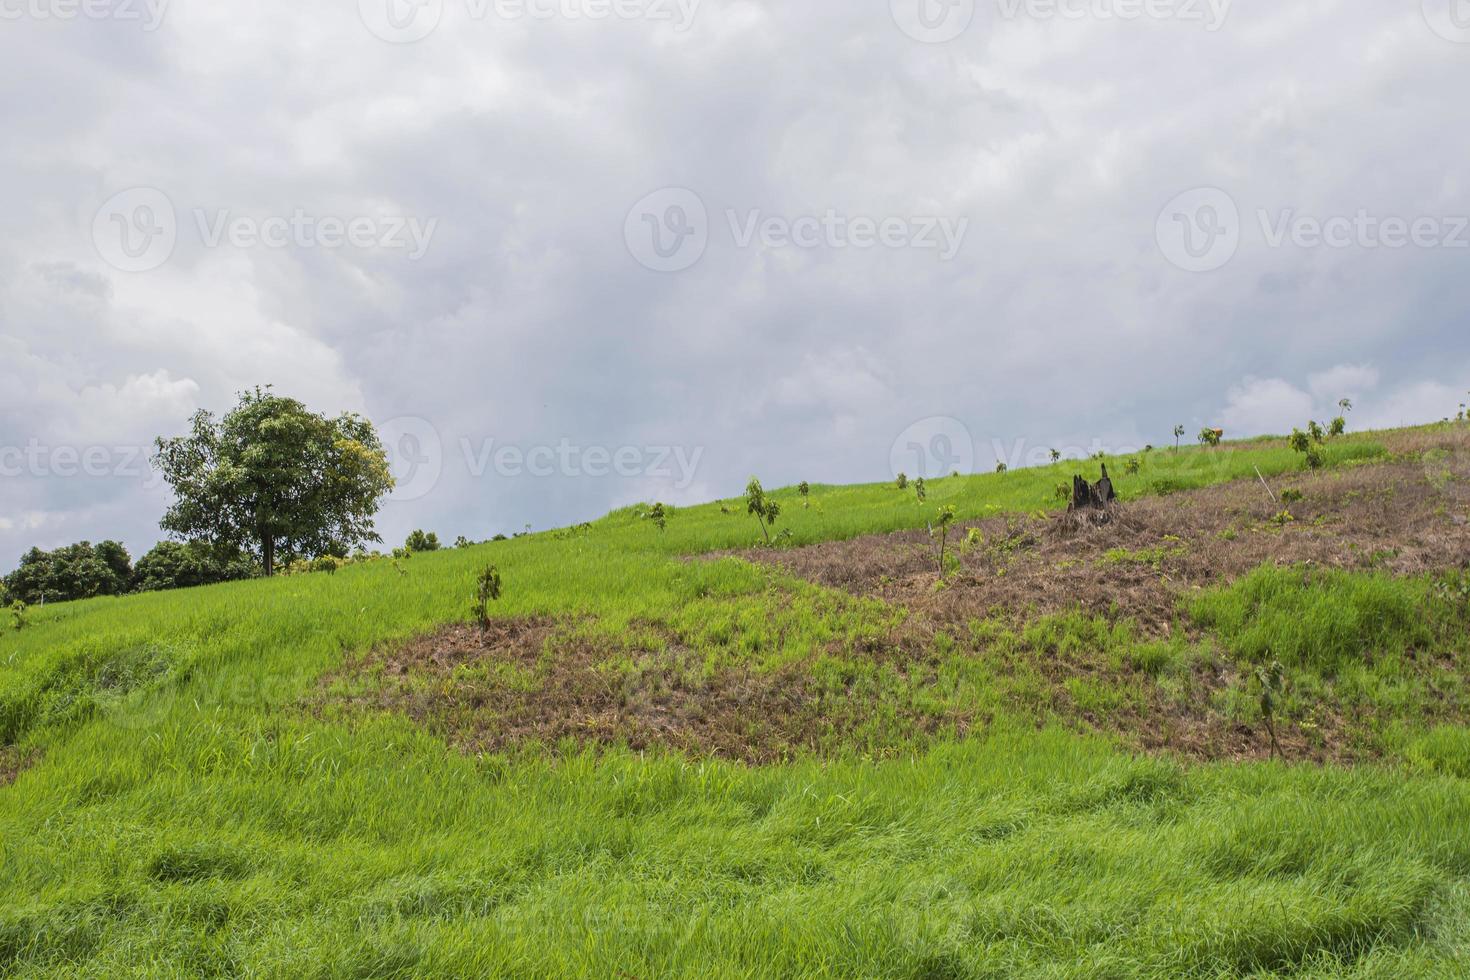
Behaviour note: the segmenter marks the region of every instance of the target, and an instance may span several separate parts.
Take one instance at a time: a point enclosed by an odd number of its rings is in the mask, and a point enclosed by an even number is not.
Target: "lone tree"
[[[177,496],[161,522],[162,529],[182,539],[204,539],[219,547],[235,547],[258,558],[265,576],[273,575],[277,561],[331,554],[341,555],[365,541],[381,541],[371,522],[381,500],[394,486],[385,451],[370,421],[350,413],[332,419],[309,412],[301,402],[258,388],[241,394],[239,405],[219,420],[204,410],[193,417],[189,436],[157,440],[154,462]]]

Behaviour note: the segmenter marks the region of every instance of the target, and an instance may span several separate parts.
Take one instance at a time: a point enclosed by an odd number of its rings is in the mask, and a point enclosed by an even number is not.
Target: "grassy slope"
[[[463,758],[398,718],[374,718],[353,731],[298,709],[318,678],[354,652],[464,618],[473,571],[494,560],[507,578],[500,615],[585,615],[590,628],[621,637],[647,620],[672,624],[707,656],[782,663],[878,629],[901,612],[805,586],[738,561],[683,563],[676,556],[750,545],[754,520],[716,504],[675,512],[664,534],[623,510],[582,531],[546,535],[339,573],[53,607],[35,612],[33,629],[0,637],[0,743],[43,760],[0,797],[0,973],[355,976],[470,974],[940,976],[1019,972],[1090,976],[1304,969],[1321,975],[1449,972],[1467,944],[1470,795],[1457,777],[1258,766],[1180,768],[1070,735],[1009,732],[878,764],[854,759],[756,769],[669,757]],[[933,482],[926,508],[888,487],[814,488],[811,508],[780,492],[796,543],[916,526],[948,502],[965,518],[1045,506],[1074,465]],[[1142,475],[1120,479],[1124,496],[1297,468],[1299,460],[1277,441],[1152,455]],[[1445,730],[1420,753],[1458,765],[1467,752],[1462,734]],[[1335,444],[1335,462],[1382,452],[1370,438]]]

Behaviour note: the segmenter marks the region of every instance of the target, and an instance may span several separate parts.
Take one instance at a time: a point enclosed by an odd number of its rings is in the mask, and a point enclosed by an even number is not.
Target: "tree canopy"
[[[133,582],[136,590],[142,592],[201,586],[253,577],[256,571],[253,561],[240,553],[214,547],[203,540],[185,543],[168,541],[160,543],[138,560],[134,569]]]
[[[103,541],[96,545],[84,541],[49,552],[34,547],[22,557],[19,567],[4,579],[5,590],[10,597],[32,605],[100,596],[125,594],[131,586],[131,559],[126,549],[117,541]]]
[[[308,411],[301,402],[258,388],[241,394],[239,404],[220,420],[204,410],[194,415],[189,436],[158,440],[154,461],[177,497],[161,522],[163,529],[182,539],[203,539],[218,548],[241,550],[257,558],[265,575],[272,575],[278,563],[327,555],[345,556],[355,546],[380,539],[372,525],[380,500],[394,487],[386,454],[371,422],[350,412],[331,419]]]

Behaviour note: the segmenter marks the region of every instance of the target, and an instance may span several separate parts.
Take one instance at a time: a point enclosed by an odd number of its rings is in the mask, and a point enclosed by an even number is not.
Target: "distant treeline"
[[[257,564],[249,557],[200,542],[162,542],[133,564],[126,548],[117,541],[104,541],[94,545],[85,541],[48,552],[34,547],[22,557],[18,569],[4,577],[0,598],[7,602],[19,600],[30,605],[87,598],[190,587],[254,577],[260,573]]]
[[[162,541],[133,565],[126,547],[109,539],[95,545],[85,541],[48,552],[35,547],[25,554],[14,572],[0,578],[0,607],[17,600],[29,605],[202,586],[263,576],[263,569],[257,557],[203,541]],[[403,559],[417,553],[436,552],[443,547],[436,533],[416,530],[409,535],[404,546],[387,554],[361,549],[349,556],[343,548],[333,548],[331,553],[314,557],[288,556],[276,573],[290,575],[334,571],[346,566],[388,558]],[[461,536],[453,543],[456,548],[468,548],[478,543]],[[506,535],[495,535],[494,541],[506,541]]]

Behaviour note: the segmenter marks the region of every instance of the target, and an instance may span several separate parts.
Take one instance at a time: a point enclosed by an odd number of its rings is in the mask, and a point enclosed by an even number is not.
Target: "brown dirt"
[[[660,653],[634,655],[633,669],[609,669],[611,662],[630,655],[544,620],[494,622],[488,631],[472,625],[453,626],[351,666],[345,676],[377,675],[368,692],[331,698],[350,707],[393,711],[407,715],[466,751],[493,753],[528,745],[556,748],[564,741],[605,746],[622,745],[637,751],[660,748],[760,763],[779,761],[803,750],[818,750],[827,725],[799,667],[770,673],[739,670],[704,671],[702,659],[672,639]],[[507,669],[519,679],[507,683]]]
[[[1437,486],[1418,459],[1300,474],[1273,482],[1275,494],[1294,488],[1306,496],[1300,503],[1274,503],[1258,481],[1245,481],[1120,504],[1111,523],[1067,533],[1056,518],[1008,517],[960,525],[950,534],[950,553],[961,553],[959,571],[938,591],[935,546],[925,531],[899,532],[776,552],[756,550],[742,554],[749,560],[774,564],[802,578],[907,607],[940,627],[998,613],[1028,618],[1079,609],[1090,614],[1134,618],[1144,636],[1168,635],[1174,628],[1181,597],[1194,590],[1229,581],[1265,563],[1306,564],[1348,569],[1376,568],[1402,575],[1470,566],[1470,507],[1460,485]],[[984,542],[968,548],[960,546],[973,526]],[[1296,520],[1281,527],[1272,518],[1288,508]]]
[[[13,746],[0,747],[0,788],[8,787],[14,783],[24,771],[33,766],[39,759],[39,752],[35,751],[23,752],[17,747]]]

